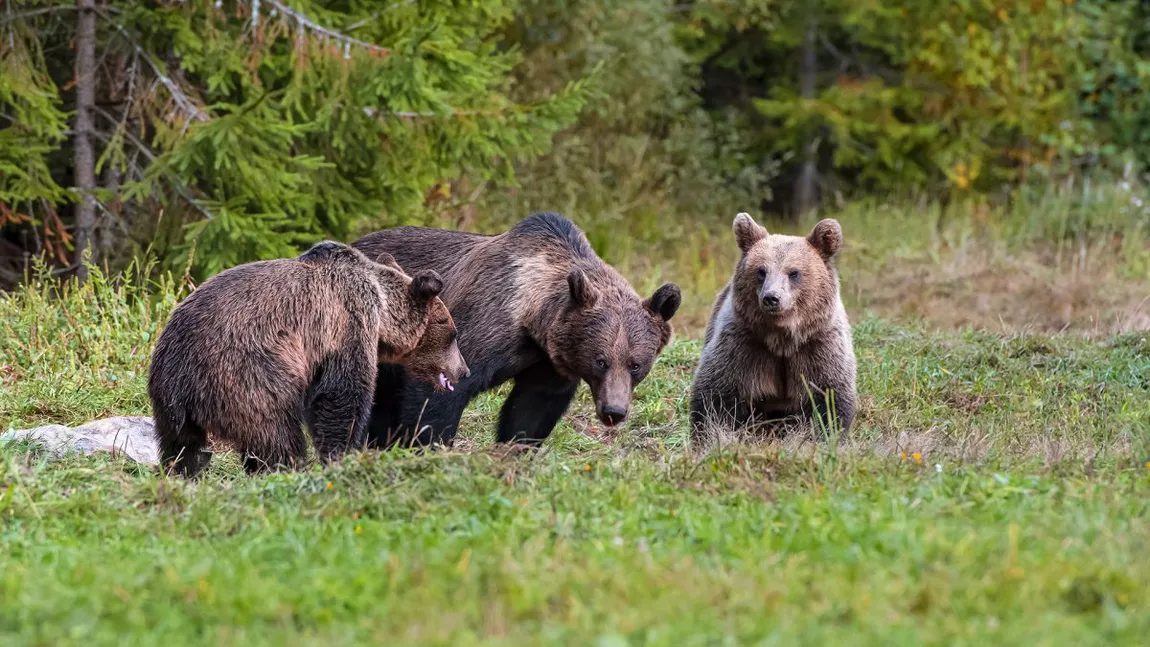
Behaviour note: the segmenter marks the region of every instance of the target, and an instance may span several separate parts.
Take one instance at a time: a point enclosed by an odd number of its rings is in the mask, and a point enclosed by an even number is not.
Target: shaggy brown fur
[[[209,435],[237,446],[249,471],[294,465],[306,458],[306,440],[300,427],[306,421],[320,456],[328,459],[364,442],[379,360],[410,365],[415,379],[442,384],[443,372],[458,380],[467,370],[454,339],[454,324],[438,296],[444,283],[434,272],[420,272],[414,279],[401,272],[390,256],[382,256],[377,264],[349,246],[324,241],[297,258],[250,263],[224,271],[203,284],[175,309],[153,352],[148,386],[163,466],[191,478],[204,468],[211,455],[201,451]]]
[[[597,257],[581,231],[571,222],[558,214],[540,213],[525,219],[497,237],[416,227],[402,227],[369,235],[353,244],[368,254],[391,253],[407,271],[434,269],[446,278],[442,297],[459,325],[459,344],[473,372],[454,392],[433,394],[406,379],[401,370],[381,368],[370,434],[382,446],[398,443],[451,443],[468,400],[511,379],[516,383],[501,412],[497,439],[532,445],[542,443],[565,412],[581,379],[590,385],[599,419],[608,426],[626,419],[635,387],[646,375],[673,333],[669,322],[680,304],[679,287],[667,283],[643,301],[620,274]]]
[[[842,245],[841,225],[829,218],[818,223],[807,237],[770,235],[746,213],[739,213],[732,226],[742,255],[733,277],[718,296],[705,335],[705,341],[693,388],[691,416],[694,439],[705,442],[707,435],[729,428],[752,426],[798,415],[808,419],[818,414],[818,429],[831,429],[827,413],[833,403],[834,421],[842,431],[848,430],[854,418],[856,368],[850,326],[839,295],[839,284],[834,259]]]

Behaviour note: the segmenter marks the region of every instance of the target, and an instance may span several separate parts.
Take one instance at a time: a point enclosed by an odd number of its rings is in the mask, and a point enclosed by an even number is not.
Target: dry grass
[[[1091,227],[1070,235],[1053,225],[1037,225],[1029,212],[936,206],[855,205],[823,215],[841,220],[847,241],[839,263],[842,279],[842,296],[853,321],[870,316],[893,322],[920,322],[929,327],[943,330],[980,329],[1009,335],[1024,332],[1071,332],[1096,338],[1128,331],[1150,330],[1150,216],[1120,212],[1123,204],[1112,201],[1080,207],[1099,210]],[[679,333],[698,337],[706,324],[715,295],[731,275],[739,256],[726,221],[701,230],[676,247],[665,246],[619,259],[625,272],[643,293],[663,281],[678,281],[684,290],[684,304],[675,320]],[[767,225],[772,232],[800,234],[808,230],[811,223]],[[1071,211],[1060,216],[1068,221],[1078,213]],[[1048,208],[1040,203],[1031,207],[1037,212]]]

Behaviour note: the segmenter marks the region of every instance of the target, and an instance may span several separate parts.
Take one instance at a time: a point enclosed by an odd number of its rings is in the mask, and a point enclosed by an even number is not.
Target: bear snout
[[[759,292],[759,304],[762,311],[769,315],[779,315],[790,309],[792,305],[791,295],[785,286],[767,284],[763,286]]]
[[[628,407],[624,405],[604,405],[599,408],[598,416],[603,423],[609,427],[614,426],[624,421],[628,414]]]
[[[448,372],[449,376],[456,382],[469,378],[471,376],[471,372],[469,368],[458,349],[457,349],[449,365]]]

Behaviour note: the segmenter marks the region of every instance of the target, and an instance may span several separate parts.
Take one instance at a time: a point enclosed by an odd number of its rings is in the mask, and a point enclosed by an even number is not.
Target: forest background
[[[351,240],[362,233],[403,223],[495,232],[536,210],[559,210],[584,227],[597,251],[644,288],[664,279],[680,281],[688,293],[684,325],[698,327],[735,258],[728,227],[734,212],[751,211],[779,231],[800,231],[820,214],[841,218],[849,244],[844,262],[848,303],[889,317],[931,318],[944,325],[1128,329],[1145,325],[1139,285],[1147,276],[1147,216],[1140,179],[1150,163],[1150,10],[1143,3],[1102,0],[697,0],[443,1],[429,0],[169,0],[160,2],[7,0],[0,8],[0,287],[11,289],[31,274],[38,258],[52,275],[86,274],[83,256],[114,273],[144,254],[196,282],[239,262],[293,255],[320,239]]]

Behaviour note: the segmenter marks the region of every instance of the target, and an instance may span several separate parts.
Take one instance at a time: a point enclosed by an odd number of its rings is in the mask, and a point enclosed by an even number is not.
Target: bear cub
[[[732,278],[719,294],[706,330],[703,349],[695,379],[690,408],[693,441],[705,444],[716,439],[720,432],[737,429],[781,429],[778,423],[797,417],[812,423],[814,431],[825,431],[835,426],[844,433],[851,427],[856,407],[856,364],[850,326],[840,297],[838,275],[834,262],[844,240],[840,224],[831,218],[820,221],[806,237],[771,235],[744,212],[734,218],[733,233],[742,255]]]
[[[297,258],[255,262],[231,268],[207,280],[174,310],[153,351],[148,385],[163,468],[191,478],[199,473],[211,458],[204,450],[208,435],[233,445],[244,457],[245,470],[256,472],[299,464],[306,458],[306,440],[301,427],[306,423],[320,458],[328,460],[365,443],[379,361],[403,364],[414,378],[443,390],[469,373],[455,340],[455,323],[439,297],[444,281],[433,271],[418,272],[413,278],[404,273],[390,255],[382,254],[374,262],[349,246],[329,241],[319,243]]]

